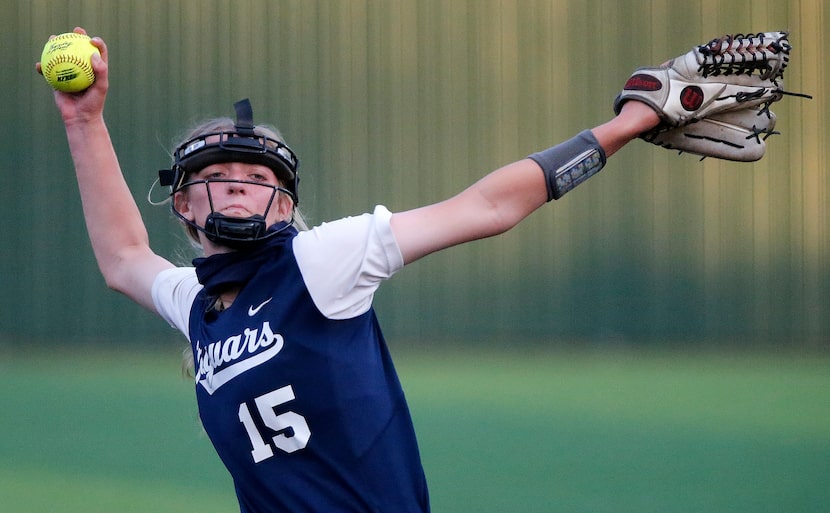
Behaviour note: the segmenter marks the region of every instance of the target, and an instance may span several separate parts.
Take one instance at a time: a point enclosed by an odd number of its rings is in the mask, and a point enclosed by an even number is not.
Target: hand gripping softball
[[[775,117],[770,110],[771,104],[780,100],[786,93],[783,88],[784,71],[788,65],[791,49],[787,31],[750,34],[726,35],[699,46],[659,67],[638,68],[627,81],[614,103],[614,112],[619,113],[624,102],[631,100],[641,101],[652,107],[662,119],[659,126],[641,136],[644,140],[671,149],[730,160],[751,161],[760,159],[765,153],[765,139],[774,133]]]

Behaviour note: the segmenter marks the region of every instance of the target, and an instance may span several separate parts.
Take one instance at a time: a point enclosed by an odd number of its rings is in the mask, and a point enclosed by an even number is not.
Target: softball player
[[[194,361],[195,388],[201,422],[233,479],[241,513],[289,512],[428,512],[428,493],[410,413],[371,303],[377,286],[407,264],[438,250],[504,232],[551,199],[557,198],[599,170],[608,156],[659,121],[654,111],[638,101],[628,102],[617,117],[564,143],[498,169],[447,201],[396,214],[381,206],[365,214],[298,231],[294,217],[298,198],[297,158],[276,133],[255,125],[248,101],[236,103],[236,121],[218,120],[202,127],[176,149],[172,168],[160,173],[161,184],[171,186],[172,208],[205,251],[192,267],[177,267],[151,250],[141,217],[123,178],[102,114],[108,89],[107,47],[100,38],[92,39],[102,54],[92,60],[97,79],[92,87],[80,94],[55,93],[55,100],[64,122],[94,253],[107,284],[160,316],[190,339]]]

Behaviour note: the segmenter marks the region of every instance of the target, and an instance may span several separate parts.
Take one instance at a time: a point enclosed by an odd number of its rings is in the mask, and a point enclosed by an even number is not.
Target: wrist
[[[623,104],[621,112],[616,118],[621,125],[622,130],[633,138],[656,127],[661,121],[660,117],[654,109],[645,103],[634,100]]]
[[[87,130],[104,125],[103,113],[86,114],[78,113],[62,115],[63,122],[67,130],[74,129]]]

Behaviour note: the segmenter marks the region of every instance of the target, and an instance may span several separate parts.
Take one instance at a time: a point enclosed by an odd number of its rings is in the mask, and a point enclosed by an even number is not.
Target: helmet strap
[[[240,135],[247,137],[256,137],[254,130],[252,107],[249,99],[243,99],[234,104],[237,119],[235,125],[236,132]]]

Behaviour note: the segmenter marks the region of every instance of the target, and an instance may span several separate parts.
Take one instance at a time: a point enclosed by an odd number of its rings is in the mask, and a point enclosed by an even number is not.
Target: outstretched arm
[[[533,159],[523,159],[494,171],[457,195],[442,202],[408,211],[393,214],[391,224],[405,263],[410,263],[433,252],[462,243],[496,235],[507,231],[549,200],[547,179],[540,166]],[[657,125],[659,120],[654,110],[642,103],[634,101],[626,103],[619,115],[591,131],[608,158],[640,134]]]
[[[92,43],[100,50],[101,56],[94,55],[91,62],[97,78],[91,87],[80,93],[66,93],[55,91],[55,101],[63,120],[71,154],[74,163],[87,229],[98,264],[108,286],[123,293],[146,308],[155,311],[150,292],[153,280],[160,270],[172,267],[171,263],[152,252],[149,246],[149,239],[139,211],[123,177],[103,116],[104,107],[108,86],[107,47],[101,38],[93,38]],[[36,63],[36,71],[41,72],[40,63]],[[76,27],[75,32],[86,33],[81,29]]]

